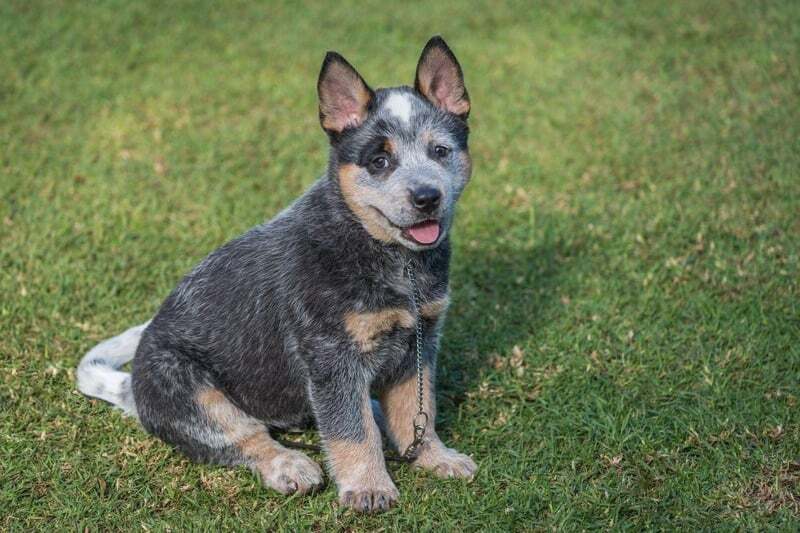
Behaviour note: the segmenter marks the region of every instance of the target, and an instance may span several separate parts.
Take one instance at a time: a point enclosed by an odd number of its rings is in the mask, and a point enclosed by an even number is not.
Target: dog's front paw
[[[287,450],[280,453],[269,461],[268,464],[259,465],[259,470],[263,483],[283,494],[291,494],[295,493],[304,494],[312,491],[323,485],[323,472],[319,465],[304,454],[293,450]]]
[[[399,493],[391,480],[388,480],[380,484],[370,487],[366,486],[360,487],[356,485],[348,487],[344,487],[340,490],[339,503],[343,506],[351,508],[359,512],[369,513],[382,512],[389,510],[395,504],[399,497]]]
[[[436,443],[431,446],[423,449],[418,459],[414,462],[414,466],[428,470],[432,472],[436,475],[443,478],[465,478],[471,480],[474,476],[477,469],[477,465],[470,457],[455,450],[447,447],[440,443]]]

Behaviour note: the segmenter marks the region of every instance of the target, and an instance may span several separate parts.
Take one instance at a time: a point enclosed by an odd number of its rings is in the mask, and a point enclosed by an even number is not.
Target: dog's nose
[[[418,188],[410,190],[411,203],[418,209],[426,213],[431,213],[439,206],[441,198],[441,193],[438,189],[428,186],[423,186]]]

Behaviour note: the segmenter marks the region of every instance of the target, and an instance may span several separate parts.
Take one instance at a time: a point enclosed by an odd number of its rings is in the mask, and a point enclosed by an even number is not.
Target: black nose
[[[418,209],[426,213],[431,213],[439,206],[441,198],[441,192],[433,187],[425,186],[410,190],[411,203]]]

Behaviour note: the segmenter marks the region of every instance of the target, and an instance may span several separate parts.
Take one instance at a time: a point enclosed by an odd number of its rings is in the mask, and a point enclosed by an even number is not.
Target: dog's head
[[[344,200],[372,237],[385,242],[398,243],[412,250],[422,250],[435,247],[442,241],[450,228],[456,203],[471,174],[471,162],[467,146],[468,129],[467,122],[470,104],[460,65],[443,39],[434,36],[426,45],[418,63],[414,86],[372,90],[354,68],[340,55],[330,51],[324,60],[318,83],[320,120],[331,141],[331,177],[337,181]]]

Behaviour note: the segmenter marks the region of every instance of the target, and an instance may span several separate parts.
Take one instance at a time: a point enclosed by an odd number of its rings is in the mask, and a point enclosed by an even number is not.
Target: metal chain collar
[[[417,390],[418,410],[412,421],[414,433],[414,439],[409,445],[401,457],[408,461],[413,460],[419,452],[419,448],[424,442],[424,438],[429,418],[424,409],[424,387],[422,347],[423,343],[423,334],[422,317],[420,311],[420,294],[413,268],[410,261],[406,265],[406,270],[411,287],[412,300],[415,319],[415,340],[417,383]]]

